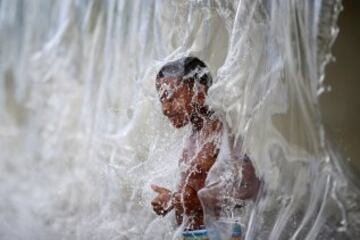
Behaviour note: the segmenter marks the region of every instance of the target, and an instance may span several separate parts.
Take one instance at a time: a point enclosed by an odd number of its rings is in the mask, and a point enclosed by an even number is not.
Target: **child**
[[[209,171],[215,162],[219,153],[221,141],[224,131],[224,125],[215,113],[205,103],[207,92],[212,82],[210,74],[206,66],[202,61],[195,57],[186,57],[167,64],[161,68],[156,78],[156,89],[159,95],[163,113],[169,120],[175,128],[180,128],[191,123],[191,134],[187,140],[181,157],[179,161],[180,171],[180,180],[177,190],[173,192],[165,188],[155,185],[150,186],[158,194],[151,204],[156,214],[164,216],[174,208],[175,209],[176,221],[178,225],[184,224],[186,231],[204,230],[204,212],[199,198],[198,193],[205,185],[205,181]],[[237,197],[243,200],[256,198],[259,187],[259,181],[250,160],[246,157],[243,163],[242,168],[243,179]],[[217,205],[215,199],[213,205]]]

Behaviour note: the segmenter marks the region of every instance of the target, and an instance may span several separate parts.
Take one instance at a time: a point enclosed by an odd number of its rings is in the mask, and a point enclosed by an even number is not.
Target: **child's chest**
[[[179,162],[180,165],[186,165],[190,164],[194,161],[196,160],[196,156],[201,149],[201,147],[199,141],[196,136],[189,136],[184,146],[184,148],[180,159]]]

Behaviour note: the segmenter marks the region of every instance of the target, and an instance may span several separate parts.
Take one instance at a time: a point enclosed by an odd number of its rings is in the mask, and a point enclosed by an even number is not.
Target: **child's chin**
[[[176,128],[180,128],[185,126],[187,123],[188,122],[183,121],[185,122],[177,121],[171,121],[172,125]]]

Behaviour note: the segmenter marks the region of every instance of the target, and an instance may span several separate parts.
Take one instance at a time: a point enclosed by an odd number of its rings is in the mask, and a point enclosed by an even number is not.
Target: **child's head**
[[[168,117],[172,124],[177,128],[184,126],[190,121],[191,116],[204,106],[205,102],[205,97],[212,81],[208,68],[201,60],[195,57],[187,57],[168,63],[161,68],[156,78],[156,88],[160,98],[164,115]]]

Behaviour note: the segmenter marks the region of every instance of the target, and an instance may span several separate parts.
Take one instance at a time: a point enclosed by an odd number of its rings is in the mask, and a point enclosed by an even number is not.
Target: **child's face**
[[[190,116],[193,109],[191,105],[193,94],[192,90],[190,88],[187,84],[182,83],[181,79],[174,77],[165,77],[156,80],[156,88],[159,95],[163,113],[171,122],[174,127],[179,128],[185,126],[190,120]]]

